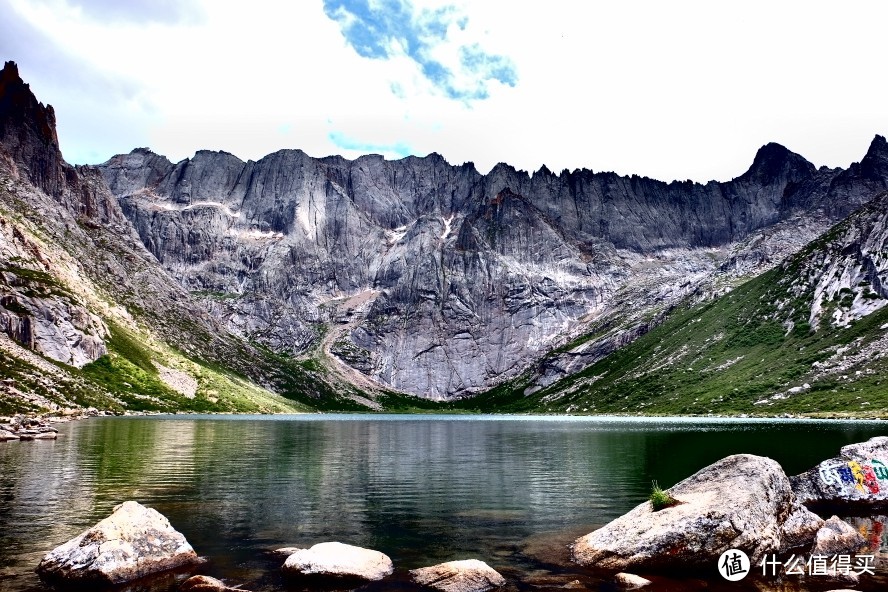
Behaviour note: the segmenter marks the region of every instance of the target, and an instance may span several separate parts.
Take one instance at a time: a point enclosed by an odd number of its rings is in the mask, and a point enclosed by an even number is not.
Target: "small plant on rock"
[[[655,479],[652,483],[652,491],[649,498],[654,511],[657,511],[677,505],[682,502],[680,502],[659,486]]]

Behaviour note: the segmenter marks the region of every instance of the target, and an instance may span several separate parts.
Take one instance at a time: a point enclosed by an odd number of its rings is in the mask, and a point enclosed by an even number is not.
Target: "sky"
[[[282,148],[300,148],[311,156],[381,154],[391,159],[437,152],[453,165],[471,162],[484,174],[499,161],[527,171],[583,168],[671,180],[728,180],[745,172],[759,146],[776,141],[821,166],[846,166],[861,159],[875,134],[888,135],[888,83],[884,63],[888,3],[881,1],[692,1],[680,0],[507,2],[498,0],[320,0],[231,2],[223,0],[0,0],[0,59],[14,61],[40,101],[54,105],[63,155],[72,164],[98,163],[137,147],[148,147],[176,162],[202,149],[223,150],[253,161]]]

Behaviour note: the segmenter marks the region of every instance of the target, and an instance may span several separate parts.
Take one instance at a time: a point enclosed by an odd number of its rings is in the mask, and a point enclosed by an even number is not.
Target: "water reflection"
[[[720,458],[739,451],[773,457],[794,474],[835,453],[841,445],[887,433],[881,423],[719,422],[601,420],[509,420],[499,419],[299,416],[295,417],[98,418],[64,426],[60,440],[0,444],[0,592],[43,590],[31,571],[45,552],[104,518],[120,502],[132,498],[161,511],[210,562],[209,573],[243,583],[250,589],[283,589],[273,561],[263,551],[276,547],[336,540],[386,551],[401,570],[459,558],[477,557],[523,581],[550,578],[552,565],[565,562],[565,543],[625,512],[645,498],[653,478],[666,487]]]

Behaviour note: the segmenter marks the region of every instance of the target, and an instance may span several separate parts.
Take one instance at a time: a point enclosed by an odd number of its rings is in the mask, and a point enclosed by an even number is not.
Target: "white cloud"
[[[843,166],[861,158],[874,133],[888,134],[888,111],[883,106],[887,82],[882,74],[882,24],[888,20],[888,6],[880,2],[732,3],[692,2],[580,3],[552,0],[543,7],[493,1],[459,2],[454,12],[468,18],[448,25],[446,42],[429,46],[429,56],[454,73],[454,88],[473,89],[471,73],[460,67],[458,48],[477,43],[487,55],[508,57],[518,74],[515,88],[490,80],[486,100],[447,99],[404,46],[392,48],[390,60],[361,57],[343,38],[340,24],[325,15],[321,1],[283,3],[261,0],[248,4],[208,0],[191,14],[201,18],[97,21],[95,11],[78,10],[59,0],[39,2],[9,1],[17,16],[55,42],[65,58],[129,90],[119,95],[77,86],[77,81],[32,85],[57,107],[64,154],[112,156],[131,132],[129,147],[147,144],[176,161],[202,148],[222,149],[253,160],[280,148],[300,148],[317,157],[340,152],[354,158],[366,146],[441,153],[454,164],[472,160],[484,172],[500,160],[528,170],[584,167],[672,179],[726,179],[744,172],[759,145],[776,140],[820,165]],[[416,10],[435,10],[449,3],[430,1],[413,3]],[[32,76],[26,59],[11,55],[5,59],[17,59],[26,82]],[[46,72],[36,71],[34,79],[51,80]]]

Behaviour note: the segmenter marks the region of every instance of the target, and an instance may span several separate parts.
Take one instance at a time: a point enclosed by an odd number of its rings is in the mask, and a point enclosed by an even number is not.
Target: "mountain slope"
[[[711,301],[678,307],[658,326],[632,343],[575,374],[537,390],[527,378],[456,405],[461,408],[520,411],[543,409],[551,411],[692,414],[756,414],[799,413],[815,415],[885,416],[888,412],[888,390],[884,387],[888,369],[888,290],[888,193],[883,193],[772,270]]]
[[[622,318],[618,311],[632,307],[648,318],[670,308],[714,275],[737,277],[762,271],[780,259],[752,260],[763,251],[748,239],[777,225],[793,222],[806,228],[802,237],[813,238],[888,185],[888,144],[877,136],[864,160],[848,170],[818,168],[776,143],[761,148],[748,172],[727,183],[673,183],[580,170],[556,175],[544,168],[530,175],[502,164],[481,176],[470,163],[451,167],[438,154],[389,162],[374,154],[351,161],[338,157],[315,159],[297,150],[286,150],[246,163],[227,153],[202,151],[176,165],[144,148],[113,158],[99,168],[148,250],[232,332],[289,355],[312,358],[333,371],[345,361],[380,389],[393,389],[433,399],[465,397],[521,375],[540,358],[603,322],[624,327],[622,344],[641,331],[645,318]],[[336,315],[337,303],[372,292],[373,300],[338,338],[339,348],[318,348]],[[576,357],[575,364],[552,364],[556,376],[585,367]],[[772,242],[765,246],[772,254],[788,251]],[[805,243],[789,238],[795,249]]]
[[[823,410],[859,404],[841,393],[879,381],[882,367],[860,365],[880,340],[885,286],[881,213],[884,197],[858,212],[823,238],[807,244],[888,185],[888,143],[878,135],[863,160],[845,170],[817,168],[776,143],[761,148],[748,172],[727,183],[670,183],[589,171],[524,173],[502,164],[482,176],[469,164],[450,166],[439,155],[389,162],[377,156],[315,159],[290,149],[247,164],[229,154],[205,151],[177,164],[142,148],[97,167],[70,167],[59,153],[52,109],[39,103],[9,62],[0,74],[0,349],[4,408],[91,405],[118,410],[462,409],[705,413],[720,410],[740,413],[819,409],[817,399],[794,396],[824,392]]]
[[[165,271],[144,247],[96,168],[68,166],[59,151],[52,108],[39,103],[10,61],[0,73],[0,350],[0,373],[3,377],[0,412],[87,406],[118,410],[292,411],[319,408],[366,409],[354,399],[362,393],[348,385],[342,386],[319,373],[231,335]]]

